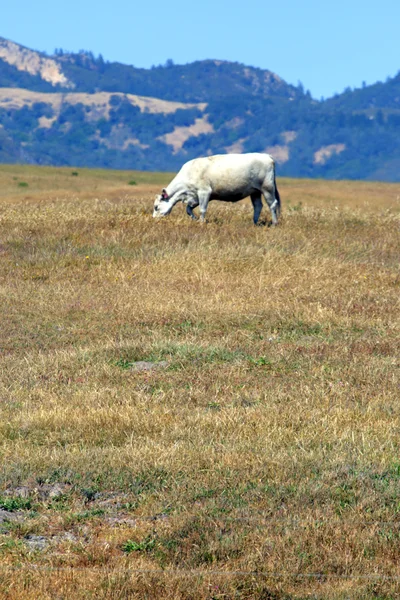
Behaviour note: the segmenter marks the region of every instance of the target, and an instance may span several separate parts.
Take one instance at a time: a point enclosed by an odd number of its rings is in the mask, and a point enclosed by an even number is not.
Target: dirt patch
[[[149,371],[159,369],[163,369],[167,367],[168,367],[169,363],[166,361],[161,361],[156,363],[152,362],[142,361],[138,361],[134,363],[133,363],[130,369],[133,372]]]
[[[140,108],[141,112],[145,112],[155,114],[168,114],[176,112],[179,109],[186,109],[197,108],[204,111],[207,105],[204,103],[186,103],[161,100],[155,98],[118,93],[100,92],[92,94],[86,93],[70,93],[66,94],[56,93],[43,93],[27,90],[15,88],[2,88],[0,91],[0,107],[8,109],[19,109],[25,105],[30,107],[35,103],[42,102],[51,105],[54,111],[58,114],[62,105],[69,104],[73,105],[78,104],[89,106],[94,119],[108,118],[110,109],[110,100],[111,96],[117,96],[123,98],[127,98],[132,105]],[[40,126],[44,127],[48,126],[48,121],[42,121]],[[198,119],[200,122],[204,119]]]
[[[55,60],[43,56],[39,53],[20,46],[10,41],[5,40],[0,45],[0,58],[9,64],[16,67],[20,71],[24,71],[34,75],[39,75],[43,80],[55,85],[59,84],[65,87],[74,88],[75,86],[62,72],[60,65]]]
[[[314,154],[314,164],[319,164],[323,165],[328,161],[331,156],[339,154],[346,149],[346,144],[330,144],[332,145],[325,146],[321,148],[316,152]]]
[[[170,101],[149,97],[126,94],[131,103],[139,107],[141,112],[156,113],[161,113],[166,114],[175,112],[179,109],[197,108],[204,111],[207,106],[207,103],[186,103]]]
[[[207,114],[202,118],[197,118],[194,123],[194,124],[187,127],[176,127],[174,131],[158,138],[159,139],[169,145],[173,146],[174,153],[178,152],[182,147],[186,140],[187,140],[191,137],[196,137],[202,134],[213,133],[214,129],[207,119]]]
[[[58,499],[70,490],[71,486],[67,484],[57,483],[53,484],[42,484],[27,486],[29,485],[8,489],[3,492],[3,496],[6,498],[18,498],[23,499],[34,498],[40,501]]]
[[[12,511],[4,510],[0,509],[0,524],[14,522],[20,522],[24,520],[26,516],[26,513],[22,511]]]

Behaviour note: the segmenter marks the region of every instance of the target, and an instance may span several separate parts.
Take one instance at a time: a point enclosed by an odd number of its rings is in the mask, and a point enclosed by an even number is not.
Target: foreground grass
[[[396,598],[400,588],[399,316],[400,186],[363,183],[280,180],[285,214],[280,228],[252,227],[248,202],[229,207],[211,203],[207,227],[189,221],[179,205],[169,218],[155,223],[151,216],[153,193],[170,180],[168,176],[137,173],[19,167],[0,167],[0,309],[1,313],[0,418],[0,595],[9,598],[308,598]],[[140,360],[153,365],[149,371],[136,368]]]

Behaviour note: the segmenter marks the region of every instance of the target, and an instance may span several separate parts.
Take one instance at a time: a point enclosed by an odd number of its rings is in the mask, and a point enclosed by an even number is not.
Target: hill
[[[300,86],[292,86],[270,71],[218,60],[205,60],[186,65],[175,65],[169,60],[165,65],[146,69],[106,61],[88,52],[73,54],[58,50],[52,57],[0,38],[0,161],[40,164],[125,168],[149,170],[173,170],[191,158],[212,153],[266,151],[274,155],[282,175],[333,178],[400,180],[400,77],[344,93],[324,101],[316,101]]]

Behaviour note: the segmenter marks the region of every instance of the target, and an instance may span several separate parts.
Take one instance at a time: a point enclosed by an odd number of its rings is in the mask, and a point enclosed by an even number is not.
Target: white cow
[[[280,198],[275,179],[275,163],[270,155],[259,153],[250,153],[246,154],[233,154],[217,155],[194,159],[184,164],[178,173],[168,186],[162,190],[162,194],[155,197],[153,217],[167,216],[177,202],[182,201],[186,206],[187,215],[195,219],[193,208],[200,206],[200,219],[204,222],[209,200],[217,200],[235,202],[250,196],[254,210],[253,221],[257,224],[262,208],[261,194],[263,195],[271,213],[273,225],[277,224],[280,211]]]

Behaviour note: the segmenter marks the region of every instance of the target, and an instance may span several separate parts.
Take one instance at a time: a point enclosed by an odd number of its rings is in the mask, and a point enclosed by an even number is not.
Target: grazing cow
[[[182,201],[186,206],[187,214],[192,218],[197,219],[193,212],[194,207],[200,206],[200,220],[204,222],[209,200],[215,200],[235,202],[250,196],[254,210],[253,221],[257,224],[262,208],[261,196],[263,195],[271,212],[273,226],[277,224],[280,211],[280,198],[275,179],[275,163],[270,155],[259,153],[249,153],[245,154],[233,154],[217,155],[194,159],[184,164],[179,172],[167,187],[163,189],[161,195],[156,196],[154,206],[153,217],[167,216],[177,202]]]

